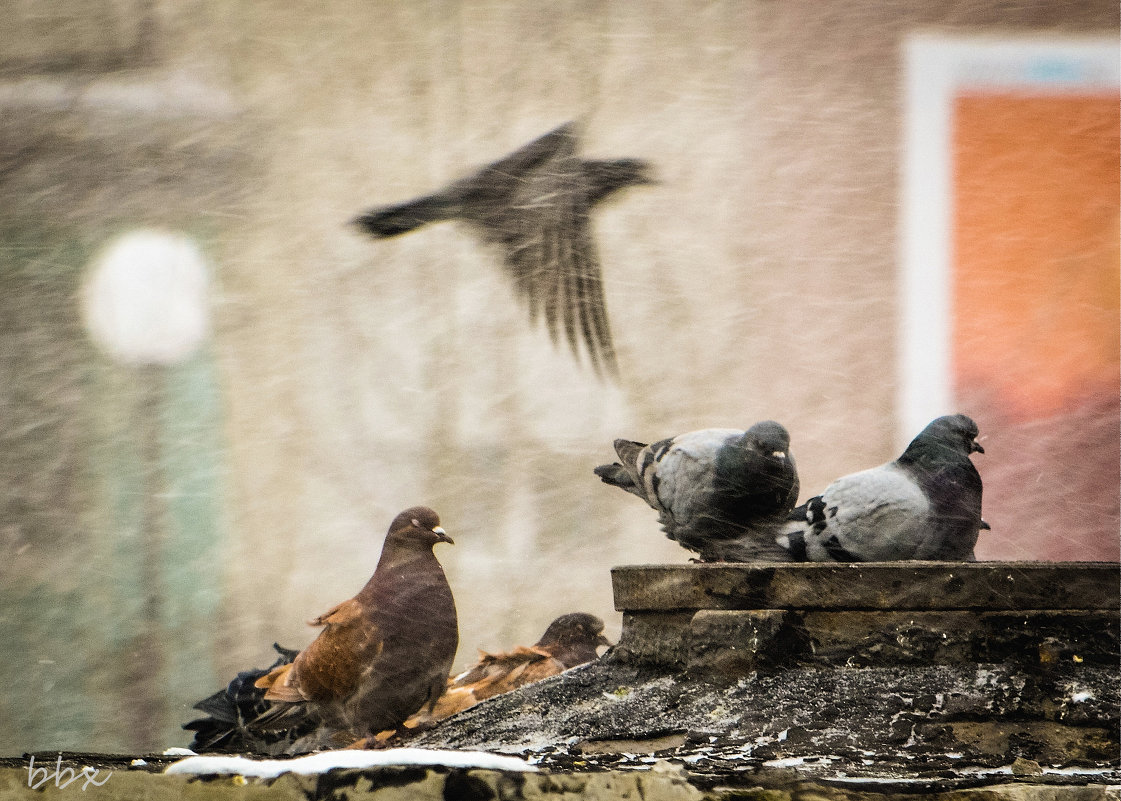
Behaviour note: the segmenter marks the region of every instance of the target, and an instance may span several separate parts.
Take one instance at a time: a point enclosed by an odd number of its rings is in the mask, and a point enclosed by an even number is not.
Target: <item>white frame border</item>
[[[1116,89],[1121,85],[1121,44],[1114,38],[1062,36],[1000,37],[966,37],[924,33],[909,36],[904,45],[904,127],[901,211],[901,240],[899,382],[897,444],[902,448],[931,418],[954,412],[950,370],[952,230],[951,139],[953,97],[960,89],[1021,89],[1036,93],[1078,93]]]

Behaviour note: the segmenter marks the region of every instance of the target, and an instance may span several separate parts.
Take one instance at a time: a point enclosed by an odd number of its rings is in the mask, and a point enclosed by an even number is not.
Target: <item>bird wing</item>
[[[495,664],[496,656],[479,649],[479,660],[468,669],[448,680],[448,689],[469,687],[488,678]]]
[[[591,236],[589,189],[571,129],[558,129],[552,152],[526,170],[511,195],[508,208],[498,210],[482,222],[481,234],[504,248],[505,266],[514,283],[517,294],[527,305],[532,322],[543,317],[551,339],[558,342],[562,328],[572,352],[578,355],[581,338],[594,368],[618,374],[614,348],[607,317],[599,258]]]
[[[255,686],[266,690],[264,699],[270,701],[278,701],[290,703],[297,703],[307,700],[295,682],[292,672],[292,663],[275,668],[264,676],[256,680]]]
[[[440,697],[430,711],[421,711],[414,714],[402,725],[406,728],[414,728],[418,725],[444,719],[471,707],[478,703],[480,699],[476,698],[471,687],[450,687]]]
[[[350,625],[362,617],[361,605],[354,599],[350,599],[333,607],[325,613],[309,621],[308,625],[315,626],[339,626]]]
[[[456,217],[464,211],[463,201],[468,198],[494,209],[500,208],[524,173],[534,170],[575,139],[574,125],[570,123],[541,136],[509,155],[480,169],[434,193],[396,204],[370,209],[353,221],[375,237],[386,238],[401,235],[427,224]]]
[[[848,554],[856,561],[892,561],[914,558],[915,549],[921,540],[928,525],[929,501],[911,476],[894,461],[881,466],[845,476],[830,484],[822,495],[824,520],[823,525],[813,526],[806,534],[807,555],[811,561],[849,561],[843,554]]]
[[[535,646],[527,648],[520,646],[511,651],[494,654],[480,652],[481,657],[478,663],[454,678],[449,679],[447,689],[432,706],[430,711],[421,711],[413,715],[404,724],[406,728],[413,728],[418,725],[440,720],[467,709],[485,699],[505,693],[563,671],[565,667],[547,652]]]
[[[570,121],[538,137],[515,151],[483,168],[479,173],[493,173],[503,176],[518,176],[538,169],[559,155],[575,155],[577,146],[577,126],[575,122]],[[467,183],[478,179],[468,178],[463,183]]]
[[[258,682],[257,686],[268,688],[266,700],[331,702],[346,698],[356,690],[360,679],[381,652],[383,645],[381,633],[357,599],[351,599],[341,603],[312,621],[310,625],[323,626],[323,630],[309,646],[299,653],[291,664],[278,667]]]
[[[640,459],[642,453],[648,446],[644,443],[623,439],[615,439],[614,449],[622,462],[597,466],[593,471],[604,483],[618,487],[641,498],[653,507],[646,493],[646,488],[641,474]]]
[[[563,671],[565,667],[545,650],[535,646],[528,647],[519,646],[508,652],[492,655],[493,665],[487,680],[476,684],[473,689],[475,696],[481,700],[511,691],[521,686],[534,682]]]
[[[912,472],[931,504],[932,525],[924,541],[917,544],[914,558],[933,560],[975,560],[974,549],[981,526],[982,486],[981,477],[970,459],[966,455],[940,465],[934,471],[912,468]]]
[[[711,520],[716,510],[710,508],[716,481],[715,464],[717,451],[730,440],[744,434],[742,430],[714,428],[691,432],[673,438],[670,445],[656,455],[656,484],[648,484],[663,510],[671,516],[678,532],[688,531]]]

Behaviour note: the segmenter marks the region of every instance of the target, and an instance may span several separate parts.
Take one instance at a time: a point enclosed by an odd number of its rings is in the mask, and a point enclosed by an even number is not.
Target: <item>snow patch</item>
[[[191,775],[233,774],[247,777],[274,778],[284,773],[311,774],[324,773],[333,769],[361,769],[386,766],[439,766],[525,772],[535,772],[537,768],[522,759],[479,751],[459,751],[400,748],[374,751],[364,750],[342,750],[322,752],[292,759],[279,760],[275,759],[255,760],[237,756],[192,756],[168,766],[164,773]]]

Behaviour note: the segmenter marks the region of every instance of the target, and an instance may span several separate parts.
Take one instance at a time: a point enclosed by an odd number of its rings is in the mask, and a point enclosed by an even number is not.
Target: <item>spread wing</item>
[[[553,153],[529,170],[517,186],[499,220],[488,220],[482,234],[503,247],[505,268],[513,280],[517,294],[528,307],[531,322],[543,317],[551,337],[556,343],[562,330],[573,353],[578,353],[581,338],[594,368],[618,373],[613,342],[607,318],[600,263],[590,229],[590,203],[586,176],[576,152],[576,137],[567,134],[558,138]]]

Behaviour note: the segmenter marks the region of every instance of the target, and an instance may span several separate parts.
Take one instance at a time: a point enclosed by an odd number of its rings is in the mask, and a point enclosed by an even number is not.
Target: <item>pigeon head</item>
[[[596,657],[596,648],[601,645],[609,646],[612,644],[603,636],[604,622],[595,616],[585,613],[570,613],[556,618],[548,627],[535,646],[548,650],[568,668],[591,660]]]
[[[564,642],[582,641],[593,642],[598,645],[610,645],[611,643],[603,636],[604,624],[598,617],[585,613],[570,613],[556,618],[549,626],[537,644],[543,646]]]
[[[917,447],[927,452],[941,452],[950,451],[956,454],[963,454],[967,456],[975,452],[984,453],[983,447],[976,441],[979,431],[977,424],[965,414],[954,414],[937,418],[925,427],[907,448],[908,452]]]
[[[658,181],[653,177],[651,163],[640,159],[625,158],[610,160],[588,160],[584,162],[584,170],[587,183],[589,206],[620,190],[629,186],[654,184]]]
[[[752,425],[747,431],[744,438],[746,444],[764,455],[782,458],[786,458],[789,452],[790,441],[788,432],[782,425],[774,421],[766,420]]]
[[[386,539],[387,545],[391,542],[396,545],[418,545],[429,548],[440,542],[455,544],[440,525],[440,521],[436,512],[428,507],[418,506],[407,509],[396,516],[390,526]]]
[[[800,487],[794,460],[790,450],[790,439],[787,430],[780,424],[770,419],[753,424],[741,437],[729,442],[716,453],[714,463],[716,468],[712,487],[717,493],[719,510],[713,509],[705,511],[715,520],[721,521],[725,528],[740,530],[742,526],[774,514],[787,514],[793,506]]]

